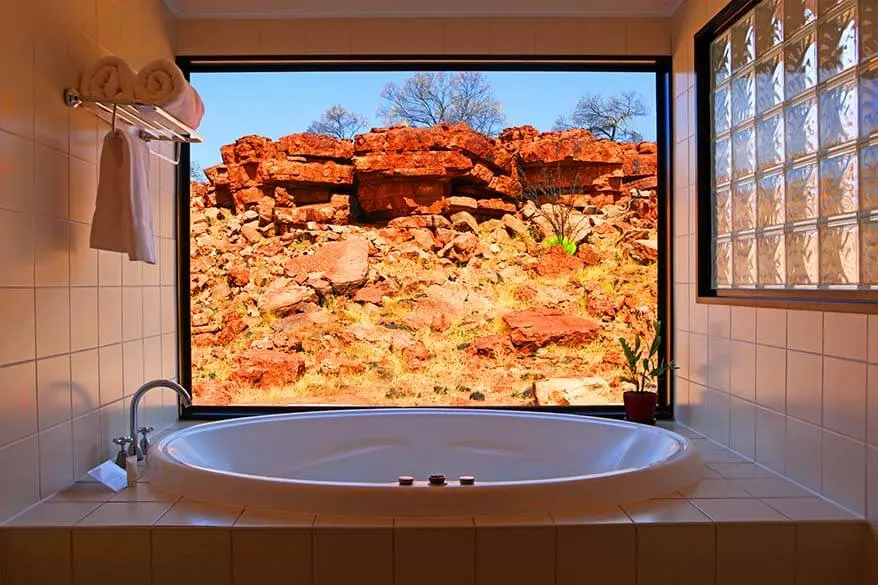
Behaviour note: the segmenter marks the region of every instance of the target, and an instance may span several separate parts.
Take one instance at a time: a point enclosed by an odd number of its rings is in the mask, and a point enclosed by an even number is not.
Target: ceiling
[[[299,0],[247,0],[164,0],[170,9],[180,18],[345,18],[406,17],[658,17],[670,16],[679,4],[681,0],[541,0],[537,2],[530,0]]]

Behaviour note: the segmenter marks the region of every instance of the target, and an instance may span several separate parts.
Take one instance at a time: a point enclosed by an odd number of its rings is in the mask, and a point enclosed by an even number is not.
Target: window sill
[[[871,293],[859,293],[867,296],[856,300],[850,299],[832,299],[824,297],[813,298],[812,293],[800,293],[801,297],[779,296],[770,297],[750,295],[750,291],[731,291],[713,296],[696,296],[696,304],[720,305],[813,311],[870,314],[878,314],[878,295]]]

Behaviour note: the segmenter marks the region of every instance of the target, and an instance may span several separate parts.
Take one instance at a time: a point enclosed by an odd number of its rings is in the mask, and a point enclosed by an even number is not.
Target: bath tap
[[[145,383],[132,395],[130,409],[130,436],[131,442],[128,448],[129,455],[136,455],[139,462],[144,459],[149,449],[148,433],[152,431],[152,427],[138,427],[137,411],[140,401],[145,393],[151,389],[163,387],[173,390],[178,394],[183,405],[186,406],[191,406],[191,395],[187,390],[178,384],[170,380],[162,379],[157,379]],[[142,439],[138,443],[137,436],[138,432],[142,434]]]

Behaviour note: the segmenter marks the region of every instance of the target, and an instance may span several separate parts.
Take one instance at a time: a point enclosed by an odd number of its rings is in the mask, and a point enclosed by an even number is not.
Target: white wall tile
[[[787,332],[786,311],[781,309],[756,308],[757,335],[757,342],[760,344],[769,345],[777,347],[786,347],[786,336]]]
[[[820,355],[795,351],[787,351],[787,376],[786,380],[787,396],[787,414],[791,416],[816,425],[822,425],[822,384],[823,378],[822,371],[823,359]]]
[[[869,364],[867,372],[867,398],[868,402],[867,407],[867,413],[868,417],[867,424],[867,439],[870,445],[878,445],[878,366]]]
[[[824,431],[822,446],[822,474],[823,494],[830,499],[860,515],[866,515],[866,448],[864,444],[828,431]]]
[[[753,403],[730,397],[730,419],[729,446],[734,450],[749,458],[755,458],[756,440],[756,407]]]
[[[786,394],[786,350],[782,348],[758,345],[756,351],[756,400],[758,404],[772,409],[779,412],[785,412]]]
[[[852,360],[867,360],[868,349],[867,315],[848,313],[824,313],[824,354]]]
[[[787,418],[787,427],[786,475],[791,479],[819,493],[822,488],[822,444],[823,432],[821,428],[792,418]]]
[[[708,423],[707,421],[706,432],[708,437],[723,444],[729,444],[730,430],[730,414],[729,395],[723,392],[719,392],[708,388],[706,394]]]
[[[878,315],[870,315],[868,319],[868,332],[869,336],[868,341],[868,361],[872,363],[878,363]]]
[[[11,516],[36,502],[40,499],[39,486],[40,473],[39,466],[39,452],[37,436],[33,435],[27,438],[0,448],[0,469],[9,470],[15,470],[14,481],[7,481],[0,482],[0,518],[5,519]]]
[[[737,340],[755,342],[756,340],[756,309],[751,307],[731,307],[730,324],[731,322],[730,333],[732,338]]]
[[[41,431],[39,435],[40,497],[45,498],[73,482],[73,439],[71,422],[68,421],[45,431]]]
[[[829,357],[824,357],[823,362],[823,424],[826,428],[860,441],[866,441],[867,364]]]
[[[35,297],[36,307],[36,349],[38,358],[70,352],[70,289],[66,287],[58,288],[37,288]]]
[[[704,335],[690,333],[689,374],[690,381],[703,385],[708,384],[709,374],[708,337]]]
[[[33,434],[37,432],[37,411],[36,370],[34,362],[26,362],[0,368],[0,447]]]
[[[15,332],[15,335],[0,335],[0,365],[23,361],[34,358],[36,354],[35,339],[35,294],[33,289],[23,288],[0,288],[0,321],[8,331]]]
[[[708,385],[710,388],[724,392],[728,392],[730,387],[731,351],[730,348],[730,341],[728,338],[714,337],[709,337],[708,348],[709,365],[708,374]]]
[[[756,416],[756,461],[780,473],[784,472],[786,453],[786,424],[784,416],[769,410],[757,407]]]
[[[37,361],[37,389],[38,421],[40,430],[47,429],[71,418],[70,356],[66,354]]]
[[[867,490],[867,517],[870,522],[874,524],[878,518],[878,449],[870,446],[866,449],[867,465],[867,476],[866,480]]]
[[[823,313],[811,311],[801,311],[797,310],[788,312],[787,327],[787,348],[796,350],[817,353],[821,353],[823,338]]]
[[[732,340],[730,346],[731,364],[730,391],[733,395],[750,401],[756,401],[756,344],[748,342]]]
[[[712,336],[728,338],[730,336],[731,318],[730,306],[715,305],[709,305],[708,314],[708,320],[709,334]]]
[[[100,378],[99,351],[95,349],[72,353],[71,358],[72,417],[77,417],[100,407],[100,394],[99,390]]]
[[[122,314],[123,310],[122,299],[122,287],[100,287],[98,292],[99,328],[99,344],[104,345],[122,342]]]
[[[97,347],[99,338],[98,331],[98,287],[74,287],[69,290],[70,296],[70,341],[71,351],[77,351]]]
[[[111,403],[121,398],[123,394],[124,381],[123,376],[123,361],[122,346],[118,344],[101,347],[99,351],[100,371],[100,404],[103,406]]]

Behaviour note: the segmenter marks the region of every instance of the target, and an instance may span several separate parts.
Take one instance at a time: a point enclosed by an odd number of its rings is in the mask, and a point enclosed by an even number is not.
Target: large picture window
[[[706,298],[818,302],[874,301],[878,285],[878,33],[875,0],[764,0],[734,3],[696,36],[699,121],[699,297]]]
[[[183,151],[189,197],[180,201],[181,261],[181,314],[182,377],[194,390],[193,414],[362,406],[453,406],[568,409],[610,414],[621,413],[624,370],[619,339],[651,334],[656,318],[667,324],[666,198],[668,60],[647,59],[594,62],[578,59],[390,59],[384,58],[230,61],[192,58],[181,63],[207,107],[201,132],[206,141]],[[658,396],[667,416],[669,393],[662,379]]]

